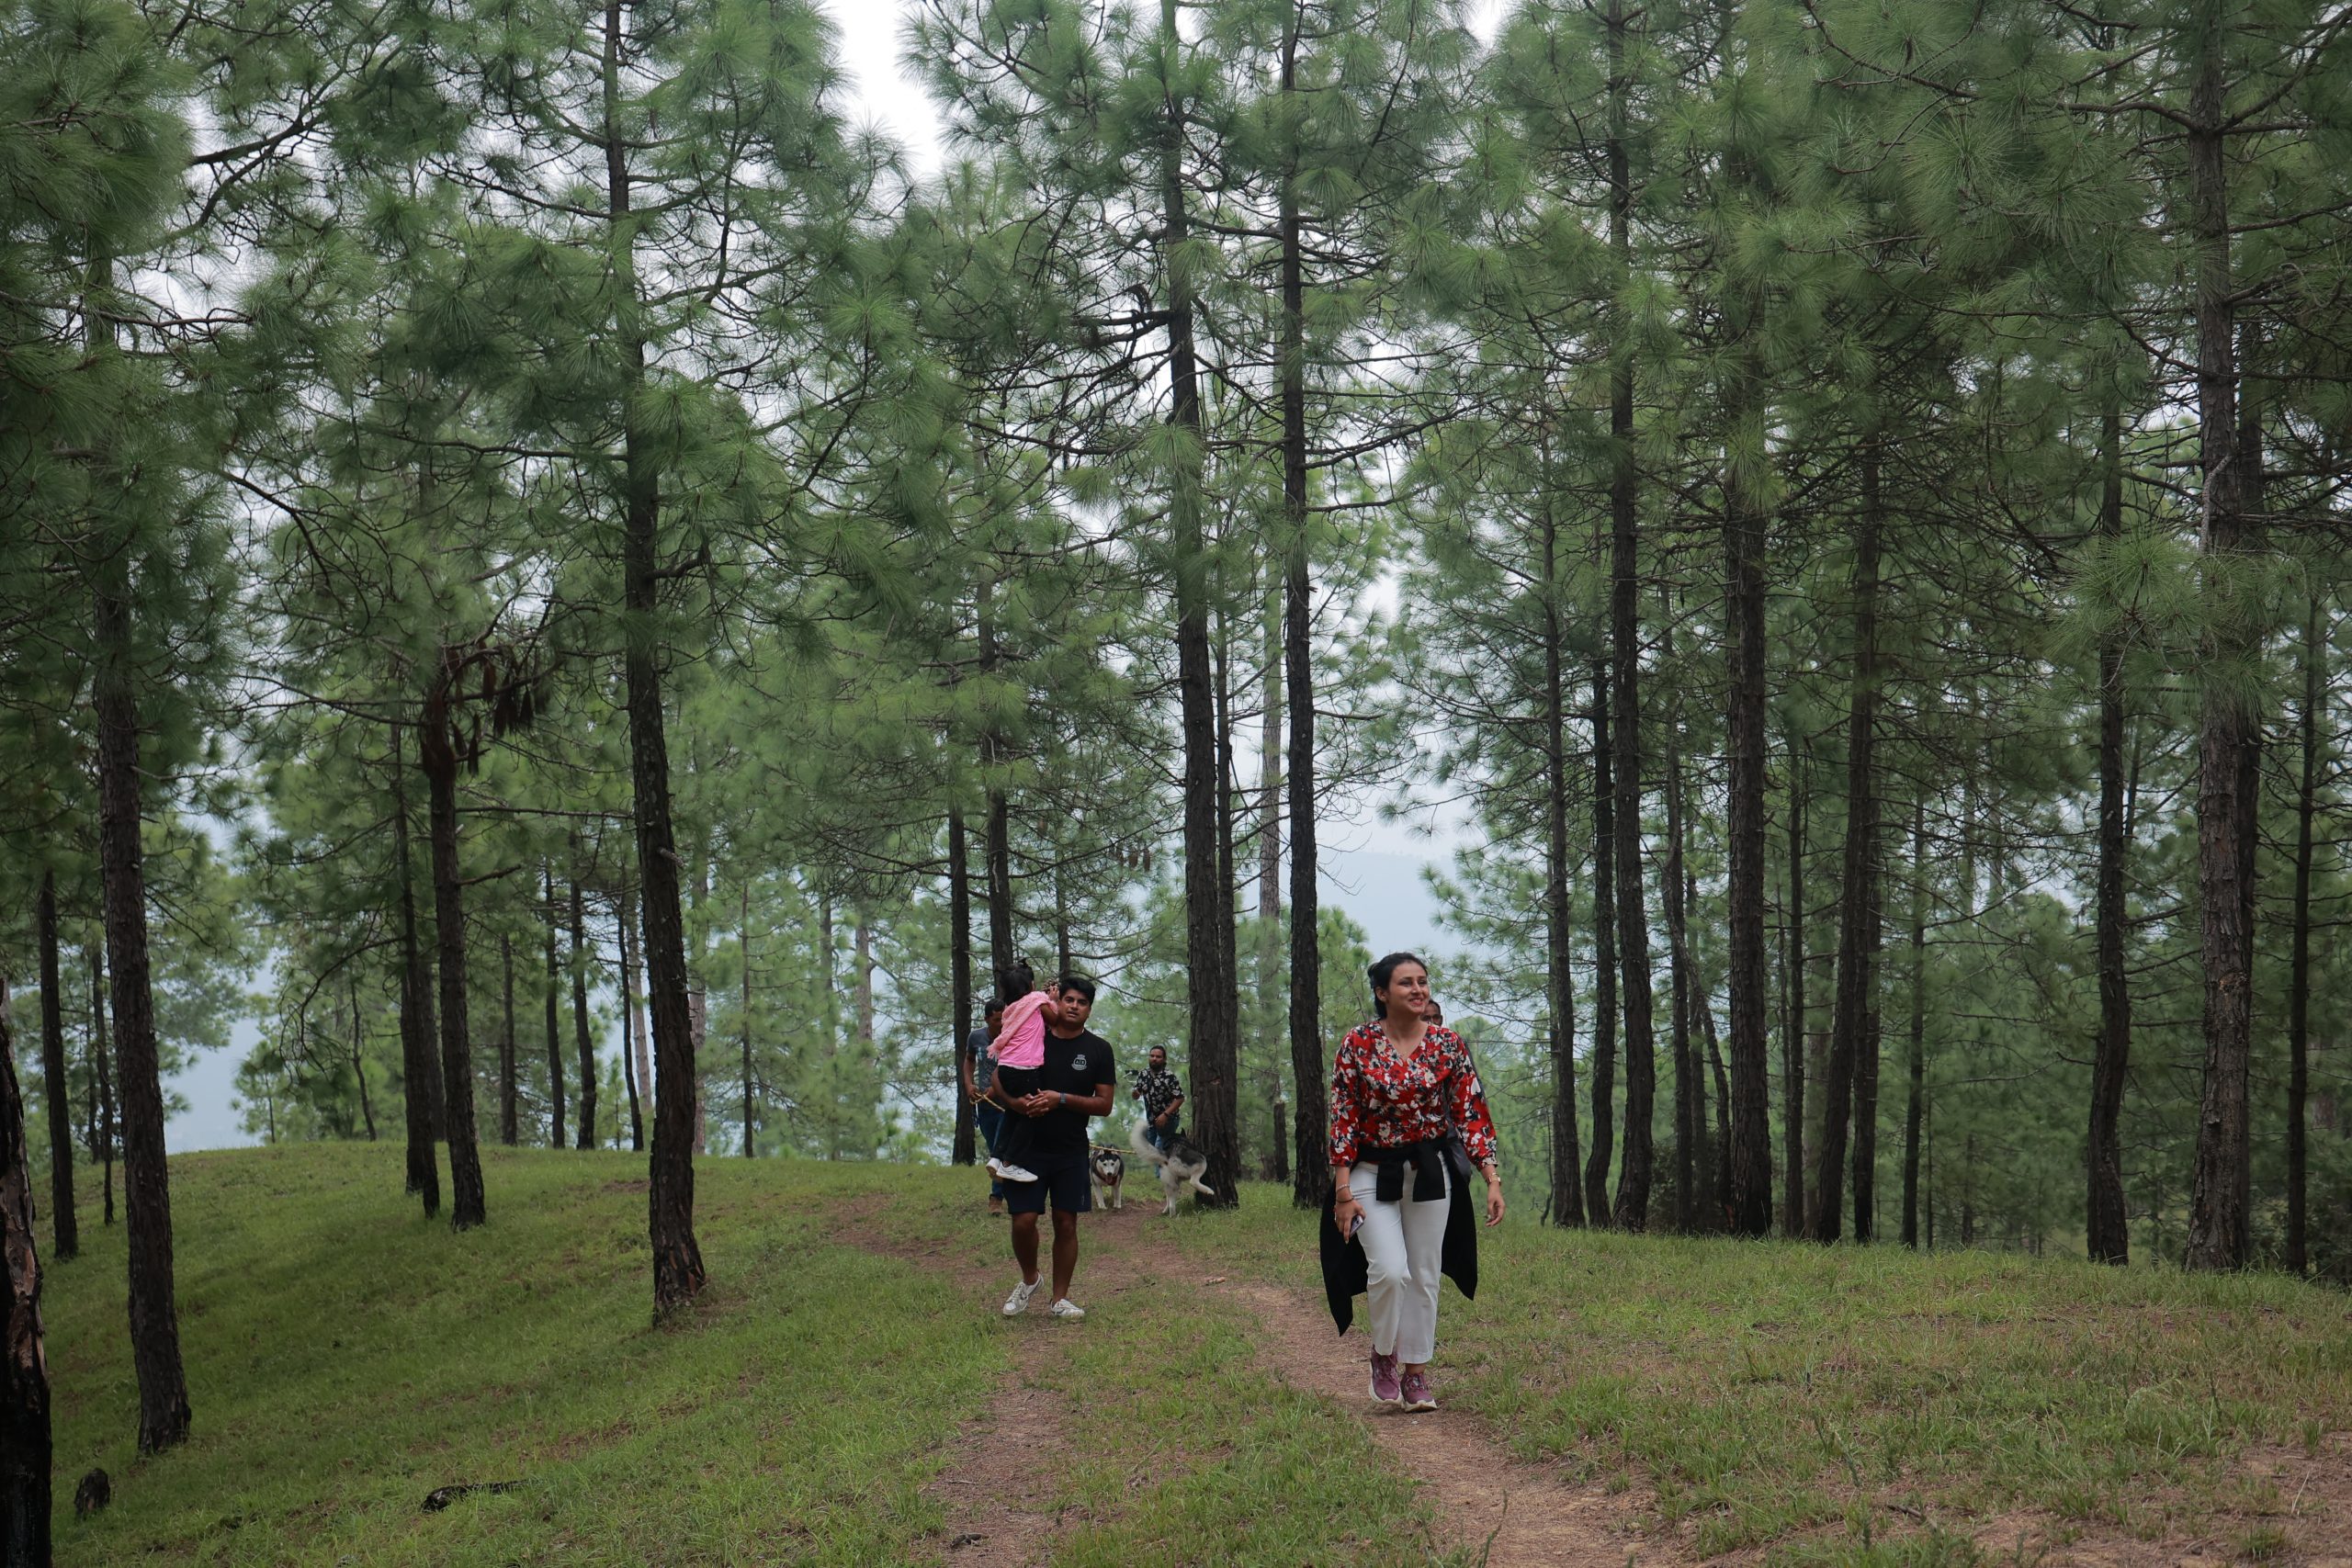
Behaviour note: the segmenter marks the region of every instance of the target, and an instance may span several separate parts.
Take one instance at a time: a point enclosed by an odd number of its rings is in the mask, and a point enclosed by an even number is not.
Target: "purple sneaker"
[[[1427,1374],[1423,1371],[1405,1371],[1401,1379],[1401,1391],[1405,1410],[1408,1413],[1421,1413],[1433,1412],[1438,1408]]]
[[[1373,1400],[1392,1404],[1401,1397],[1397,1358],[1393,1354],[1384,1354],[1374,1351],[1371,1358],[1370,1393]]]

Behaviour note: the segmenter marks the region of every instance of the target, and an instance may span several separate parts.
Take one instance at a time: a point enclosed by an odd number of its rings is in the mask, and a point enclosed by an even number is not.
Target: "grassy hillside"
[[[1438,1553],[1411,1487],[1340,1483],[1374,1461],[1353,1403],[1289,1392],[1252,1361],[1256,1321],[1216,1283],[1256,1276],[1308,1285],[1312,1231],[1274,1190],[1250,1190],[1242,1210],[1136,1232],[1185,1281],[1093,1299],[1084,1325],[1007,1324],[993,1310],[1011,1274],[970,1172],[714,1160],[699,1168],[700,1231],[715,1285],[689,1324],[650,1326],[641,1160],[618,1155],[488,1150],[492,1227],[459,1238],[402,1201],[396,1147],[311,1145],[175,1160],[181,1311],[197,1435],[185,1450],[140,1463],[123,1320],[122,1232],[85,1224],[85,1257],[51,1272],[46,1307],[58,1417],[62,1562],[923,1562],[953,1559],[954,1495],[998,1392],[1023,1377],[1053,1403],[1056,1440],[1043,1452],[1057,1562],[1417,1562]],[[1525,1459],[1640,1500],[1642,1562],[1716,1556],[1783,1562],[2174,1561],[2186,1554],[2319,1562],[2352,1535],[2352,1302],[2277,1279],[2202,1279],[1981,1254],[1936,1255],[1544,1232],[1517,1218],[1489,1239],[1481,1299],[1446,1303],[1442,1385]],[[114,1473],[116,1506],[94,1523],[70,1517],[73,1481],[94,1462]],[[511,1479],[523,1489],[422,1512],[434,1487]]]

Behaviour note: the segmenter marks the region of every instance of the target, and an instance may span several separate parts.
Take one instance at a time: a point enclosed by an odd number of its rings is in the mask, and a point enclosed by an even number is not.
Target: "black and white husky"
[[[1090,1165],[1096,1205],[1115,1211],[1123,1209],[1122,1185],[1125,1170],[1125,1156],[1117,1148],[1097,1145],[1091,1150]]]
[[[1207,1163],[1204,1153],[1180,1134],[1164,1152],[1148,1140],[1147,1121],[1138,1120],[1131,1133],[1131,1147],[1137,1156],[1157,1168],[1165,1196],[1163,1217],[1175,1214],[1179,1193],[1187,1187],[1201,1196],[1216,1196],[1213,1190],[1201,1183]]]

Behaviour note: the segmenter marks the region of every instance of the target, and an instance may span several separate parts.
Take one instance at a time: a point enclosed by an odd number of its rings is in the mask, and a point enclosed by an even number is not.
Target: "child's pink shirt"
[[[998,1065],[1018,1068],[1035,1068],[1043,1066],[1045,1024],[1041,1010],[1050,998],[1046,991],[1036,989],[1015,1000],[1006,1008],[997,1046]]]

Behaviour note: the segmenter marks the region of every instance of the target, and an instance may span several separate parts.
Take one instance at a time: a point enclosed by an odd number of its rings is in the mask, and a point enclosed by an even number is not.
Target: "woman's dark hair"
[[[1075,973],[1065,973],[1059,977],[1058,984],[1060,990],[1079,992],[1091,1005],[1096,996],[1096,985],[1091,979]]]
[[[1373,987],[1373,1002],[1375,1017],[1385,1017],[1385,1004],[1382,993],[1387,989],[1396,969],[1402,964],[1409,963],[1423,968],[1426,975],[1428,965],[1419,955],[1409,952],[1396,952],[1380,958],[1370,966],[1367,972]]]
[[[1016,958],[1007,966],[997,973],[999,996],[1009,1002],[1035,990],[1034,971],[1027,960]]]

